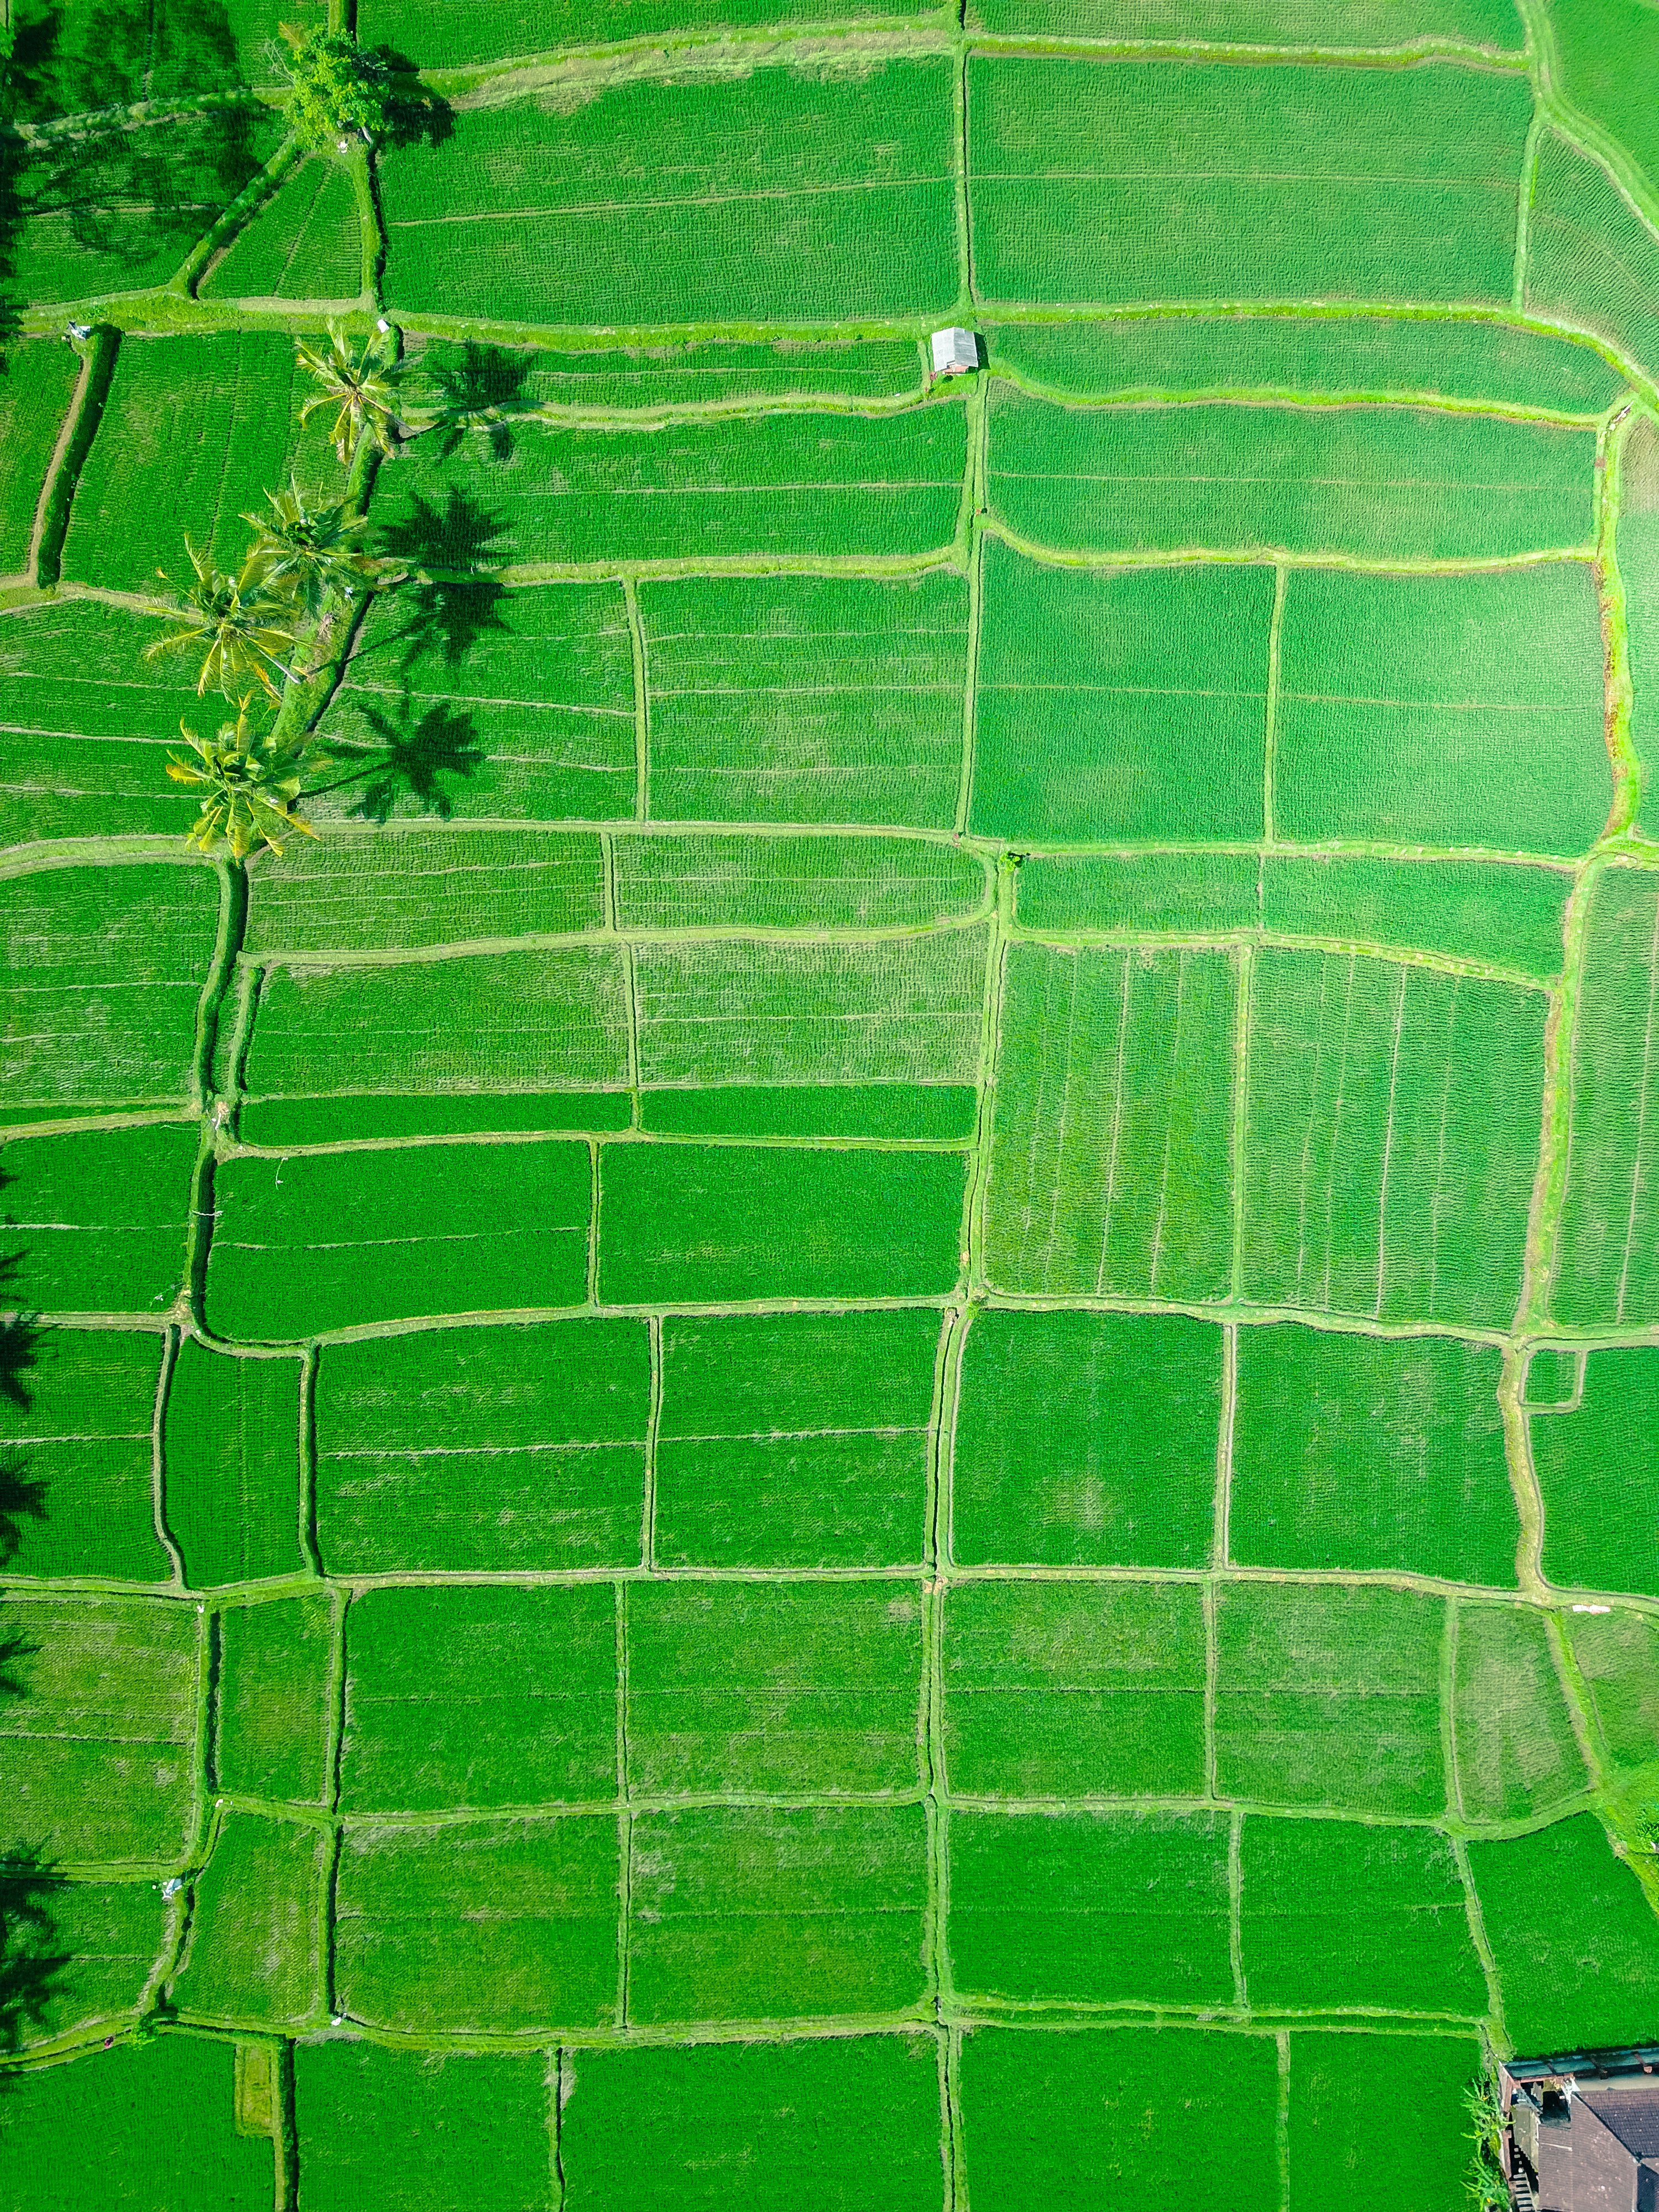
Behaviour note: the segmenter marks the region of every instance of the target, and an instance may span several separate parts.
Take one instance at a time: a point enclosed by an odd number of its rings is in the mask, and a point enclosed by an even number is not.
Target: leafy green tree
[[[295,646],[295,605],[271,593],[258,558],[251,556],[234,576],[218,571],[186,537],[185,546],[194,572],[173,618],[180,626],[145,649],[146,659],[196,647],[204,652],[196,689],[199,696],[213,686],[232,699],[250,678],[273,700],[278,696],[274,677],[292,675],[288,661]]]
[[[1476,2077],[1465,2089],[1463,2100],[1473,2147],[1466,2189],[1474,2212],[1508,2212],[1511,2197],[1502,2162],[1503,2111],[1497,2082],[1490,2072]]]
[[[293,811],[313,750],[307,732],[279,737],[274,729],[260,733],[248,715],[252,694],[241,700],[235,722],[222,724],[213,738],[200,738],[181,721],[180,730],[193,757],[169,757],[167,774],[173,781],[204,791],[198,818],[186,841],[206,854],[223,841],[238,862],[265,846],[281,856],[288,839],[296,834],[314,839],[315,832]]]
[[[300,408],[301,423],[320,410],[334,408],[336,416],[330,434],[338,459],[348,469],[365,438],[383,456],[393,458],[402,427],[397,409],[402,365],[386,357],[375,335],[368,336],[355,351],[337,326],[330,324],[328,347],[320,349],[301,341],[295,346],[299,364],[315,378],[320,389]]]
[[[356,142],[372,146],[385,134],[397,102],[391,72],[381,56],[364,49],[348,33],[319,27],[303,31],[286,23],[280,27],[290,53],[285,67],[290,87],[288,117],[290,131],[308,152],[328,154],[347,151]]]
[[[348,599],[381,573],[384,565],[365,552],[358,541],[368,527],[366,516],[353,516],[343,503],[312,510],[292,480],[287,489],[265,494],[270,513],[245,514],[255,534],[249,558],[249,567],[258,566],[268,591],[288,599],[313,619],[322,615],[332,593]]]

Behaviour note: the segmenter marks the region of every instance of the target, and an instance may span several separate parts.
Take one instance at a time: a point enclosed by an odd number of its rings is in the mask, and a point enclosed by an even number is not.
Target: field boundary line
[[[1454,1595],[1445,1603],[1439,1657],[1439,1724],[1446,1787],[1446,1820],[1460,1824],[1466,1823],[1457,1739],[1457,1692],[1460,1639],[1460,1600]]]
[[[1591,563],[1596,556],[1594,539],[1571,546],[1536,548],[1506,555],[1437,557],[1419,556],[1374,557],[1323,550],[1305,551],[1284,546],[1188,547],[1147,550],[1115,550],[1060,548],[1030,539],[1012,529],[992,512],[982,526],[1025,557],[1045,566],[1104,572],[1212,565],[1281,567],[1382,576],[1457,576],[1570,563]]]
[[[298,1467],[298,1537],[301,1553],[313,1574],[320,1578],[323,1575],[318,1537],[316,1407],[316,1382],[320,1355],[316,1346],[307,1345],[301,1349],[299,1364]]]
[[[977,1085],[979,1099],[973,1136],[967,1151],[967,1172],[964,1182],[962,1273],[958,1288],[965,1297],[976,1299],[988,1288],[985,1243],[994,1126],[995,1098],[1001,1049],[1001,1024],[1006,984],[1008,917],[1013,902],[1017,867],[1006,859],[998,869],[995,908],[988,927]]]
[[[988,442],[988,410],[983,378],[977,380],[969,418],[965,489],[965,570],[968,594],[968,629],[965,641],[961,757],[952,836],[959,840],[969,835],[975,776],[978,708],[977,690],[983,630],[984,525],[988,513],[987,479]]]
[[[599,1281],[600,1261],[600,1207],[601,1151],[597,1139],[586,1139],[590,1164],[590,1220],[587,1227],[586,1280],[586,1296],[581,1310],[592,1312],[599,1309]]]
[[[969,2212],[968,2182],[961,2100],[962,2030],[954,2021],[944,2027],[940,2039],[941,2143],[945,2212]]]
[[[1269,625],[1263,726],[1263,765],[1262,840],[1264,857],[1278,845],[1275,815],[1278,721],[1281,679],[1283,620],[1289,580],[1289,568],[1283,561],[1274,562],[1274,595]]]
[[[637,579],[626,574],[620,578],[630,642],[634,691],[635,766],[635,819],[644,822],[649,816],[649,717],[650,703],[647,649],[639,600]],[[611,904],[614,927],[615,908],[613,885]]]
[[[629,1680],[626,1584],[617,1583],[614,1590],[615,1681],[617,1796],[614,1814],[617,1827],[618,1855],[618,1922],[617,1937],[617,1983],[614,2007],[615,2026],[620,2030],[629,2026],[632,1893],[632,1838],[635,1807],[629,1752]]]
[[[1542,1571],[1541,1559],[1545,1519],[1541,1491],[1532,1455],[1529,1419],[1523,1402],[1527,1354],[1522,1346],[1512,1345],[1505,1349],[1498,1395],[1504,1430],[1506,1468],[1517,1517],[1516,1565],[1517,1588],[1525,1595],[1547,1605],[1553,1594]]]
[[[100,325],[86,342],[79,369],[40,489],[21,574],[27,585],[40,590],[58,582],[63,544],[73,499],[108,388],[119,343],[118,332]]]
[[[166,1511],[166,1485],[167,1481],[165,1429],[166,1412],[180,1346],[180,1333],[176,1322],[168,1323],[162,1336],[161,1356],[154,1398],[149,1436],[151,1474],[150,1496],[154,1528],[157,1540],[170,1562],[171,1578],[181,1591],[189,1587],[182,1553],[169,1528]]]
[[[1249,1119],[1250,1083],[1250,1037],[1256,950],[1248,940],[1239,945],[1232,1058],[1233,1097],[1230,1122],[1230,1141],[1231,1182],[1230,1223],[1231,1243],[1230,1283],[1227,1303],[1237,1306],[1243,1302],[1248,1206]]]
[[[1626,447],[1639,418],[1628,401],[1608,421],[1598,436],[1596,479],[1596,544],[1593,566],[1601,621],[1605,676],[1604,727],[1614,789],[1602,842],[1633,832],[1642,794],[1643,765],[1633,739],[1634,684],[1631,668],[1628,605],[1617,550],[1618,528],[1622,513]]]
[[[1230,1962],[1233,1987],[1233,2005],[1242,2014],[1249,2012],[1248,1991],[1243,1957],[1242,1927],[1243,1878],[1242,1853],[1243,1813],[1235,1807],[1229,1818],[1227,1872],[1228,1875]]]
[[[1487,1988],[1489,2013],[1493,2045],[1502,2052],[1511,2049],[1504,2021],[1502,1990],[1496,1958],[1486,1932],[1483,1909],[1473,1876],[1465,1837],[1449,1832],[1446,1840],[1455,1861],[1462,1887],[1471,1942],[1482,1967]]]
[[[1532,203],[1534,195],[1541,143],[1547,124],[1541,96],[1536,89],[1525,143],[1518,186],[1511,306],[1518,314],[1525,312]],[[1520,10],[1525,19],[1528,10],[1521,4]]]
[[[1571,1175],[1572,1147],[1572,1099],[1576,1077],[1577,1008],[1586,962],[1589,917],[1602,862],[1594,854],[1580,868],[1565,913],[1563,968],[1546,1027],[1540,1146],[1523,1255],[1522,1285],[1513,1333],[1524,1337],[1549,1332],[1561,1216]]]
[[[641,1516],[641,1565],[647,1574],[655,1571],[658,1467],[665,1389],[665,1357],[662,1316],[653,1314],[648,1321],[649,1381],[647,1424],[644,1444],[643,1486]]]
[[[1528,36],[1539,101],[1557,136],[1603,168],[1628,204],[1650,231],[1659,234],[1659,201],[1623,142],[1572,106],[1561,86],[1559,60],[1553,25],[1542,0],[1515,0]]]
[[[1204,1804],[1223,1804],[1218,1785],[1218,1706],[1219,1674],[1218,1660],[1218,1585],[1214,1573],[1203,1574],[1200,1586],[1205,1640],[1205,1671],[1203,1704]]]
[[[1291,2052],[1289,2032],[1280,2027],[1274,2035],[1277,2056],[1277,2094],[1275,2137],[1280,2212],[1291,2212],[1291,2185],[1290,2121]]]
[[[1572,1646],[1565,1619],[1559,1608],[1552,1608],[1545,1613],[1546,1634],[1556,1676],[1559,1685],[1580,1754],[1595,1798],[1604,1801],[1609,1789],[1608,1771],[1619,1764],[1611,1755],[1593,1696],[1589,1692]]]
[[[970,321],[975,319],[977,306],[974,270],[969,143],[969,75],[972,46],[964,35],[966,0],[958,0],[957,33],[961,43],[956,58],[952,87],[952,157],[954,215],[958,271],[958,301]]]
[[[1231,1501],[1237,1395],[1238,1330],[1236,1322],[1222,1324],[1221,1368],[1221,1395],[1218,1417],[1210,1565],[1223,1570],[1230,1565]]]

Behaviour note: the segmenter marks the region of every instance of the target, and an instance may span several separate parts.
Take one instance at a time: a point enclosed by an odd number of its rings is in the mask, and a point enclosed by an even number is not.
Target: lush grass
[[[1262,867],[1262,927],[1276,935],[1296,935],[1412,951],[1437,951],[1552,980],[1562,968],[1565,909],[1572,883],[1567,873],[1476,861],[1391,861],[1355,858],[1271,857]]]
[[[984,863],[960,849],[918,840],[816,835],[748,836],[735,834],[663,835],[617,837],[614,848],[617,921],[623,931],[717,930],[843,932],[880,929],[911,931],[972,916],[988,904],[989,890]]]
[[[31,1971],[45,1951],[46,1971],[38,1978],[39,2002],[17,2025],[24,2045],[62,2038],[87,2041],[131,2025],[144,2009],[143,1998],[172,1936],[173,1912],[155,1881],[50,1881],[32,1897],[27,1875],[9,1877],[9,1948],[18,1983],[36,1980]],[[0,2157],[18,2154],[7,2142],[6,2120],[0,2117]],[[32,1924],[31,1904],[44,1908],[47,1927]],[[27,2078],[13,2075],[8,2087],[21,2087]]]
[[[198,295],[210,298],[268,297],[298,300],[356,300],[362,289],[362,246],[356,202],[349,169],[329,158],[305,161],[284,180],[266,206],[240,231],[198,287]]]
[[[1459,1796],[1465,1818],[1475,1820],[1517,1820],[1541,1813],[1585,1787],[1588,1778],[1553,1659],[1545,1616],[1534,1609],[1465,1604],[1458,1608],[1453,1723]]]
[[[144,10],[110,9],[89,0],[21,0],[13,18],[18,26],[15,94],[20,118],[33,121],[146,100],[161,101],[230,91],[240,85],[274,82],[266,49],[275,42],[283,0],[163,0]],[[319,0],[296,0],[290,17],[307,28],[322,20]]]
[[[182,1344],[169,1381],[164,1435],[165,1496],[168,1528],[185,1561],[186,1578],[198,1588],[301,1571],[299,1461],[300,1438],[299,1370],[292,1359],[226,1359],[191,1339]]]
[[[971,1085],[936,1082],[837,1084],[812,1080],[777,1084],[726,1084],[714,1089],[645,1090],[640,1096],[641,1127],[651,1133],[701,1136],[846,1138],[895,1141],[906,1139],[965,1144],[972,1140],[978,1109],[978,1093]]]
[[[347,2039],[298,2043],[295,2053],[295,2112],[307,2212],[414,2212],[410,2191],[465,2200],[476,2212],[543,2212],[554,2203],[550,2173],[547,2063],[544,2053],[432,2054]]]
[[[1468,2176],[1470,2146],[1462,2095],[1481,2070],[1483,2053],[1473,2037],[1298,2033],[1291,2036],[1287,2141],[1291,2212],[1347,2212],[1380,2166],[1386,2167],[1402,2212],[1437,2212],[1455,2203]],[[1413,2115],[1409,2128],[1398,2124],[1404,2112]]]
[[[28,568],[34,520],[61,424],[75,390],[82,364],[62,340],[42,339],[7,346],[0,357],[0,574],[22,574]]]
[[[330,1841],[316,1826],[232,1810],[223,1815],[208,1866],[196,1877],[189,1947],[172,1984],[172,2000],[185,2017],[213,2019],[278,2031],[300,2026],[318,2009],[322,1902]]]
[[[1042,933],[1084,932],[1141,938],[1163,934],[1212,936],[1249,930],[1257,925],[1261,865],[1255,854],[1211,854],[1198,852],[1027,859],[1022,862],[1017,881],[1017,920],[1021,927]]]
[[[1659,681],[1659,440],[1652,425],[1639,416],[1626,441],[1622,456],[1621,512],[1617,539],[1618,565],[1626,595],[1628,647],[1633,690],[1631,735],[1644,769],[1640,825],[1650,835],[1655,821],[1654,779],[1659,763],[1659,713],[1653,696]]]
[[[35,1512],[21,1503],[9,1511],[15,1546],[6,1564],[16,1576],[96,1575],[143,1583],[167,1580],[172,1565],[155,1531],[151,1429],[163,1349],[159,1334],[48,1329],[33,1340],[26,1365],[0,1404],[0,1433],[19,1481],[34,1486]]]
[[[516,434],[515,416],[533,408],[548,407],[593,413],[653,412],[688,405],[831,398],[854,404],[915,395],[921,387],[924,363],[917,344],[900,340],[665,341],[622,347],[601,344],[545,349],[444,339],[408,335],[406,390],[416,416],[438,416],[434,434],[445,442],[454,434],[457,416],[479,410],[493,410],[495,441],[510,445]]]
[[[1586,1359],[1583,1401],[1575,1412],[1534,1416],[1529,1424],[1532,1455],[1545,1507],[1543,1571],[1556,1584],[1659,1595],[1650,1528],[1659,1498],[1659,1457],[1655,1457],[1653,1422],[1659,1418],[1659,1347],[1645,1346],[1595,1349]]]
[[[1571,1652],[1587,1690],[1596,1725],[1616,1767],[1639,1767],[1651,1764],[1659,1733],[1659,1666],[1656,1666],[1656,1625],[1648,1614],[1620,1610],[1603,1616],[1576,1616],[1570,1623]]]
[[[1409,47],[1430,38],[1513,52],[1522,44],[1522,26],[1508,0],[1073,0],[1062,8],[1053,0],[972,0],[967,18],[971,26],[1002,34],[1053,34],[1127,40],[1163,40],[1291,47],[1371,48]]]
[[[552,1135],[574,1132],[618,1133],[630,1126],[632,1103],[630,1093],[588,1090],[543,1093],[334,1094],[245,1102],[239,1109],[238,1126],[241,1140],[252,1146],[283,1150],[386,1139],[500,1134]]]
[[[327,1596],[308,1595],[242,1606],[228,1605],[218,1615],[219,1667],[216,1712],[215,1759],[221,1785],[232,1793],[315,1805],[332,1784],[325,1762],[326,1707],[333,1633],[333,1608]]]
[[[852,21],[861,15],[889,13],[887,0],[610,0],[602,7],[589,0],[468,0],[434,15],[418,0],[365,0],[358,32],[367,42],[386,41],[417,57],[426,70],[456,68],[538,52],[572,43],[582,45],[642,38],[665,32],[720,29],[747,30]]]
[[[3,1152],[6,1225],[21,1235],[22,1249],[8,1289],[33,1310],[61,1313],[123,1312],[158,1316],[169,1306],[180,1284],[185,1257],[185,1220],[200,1133],[193,1122],[30,1139],[9,1144]]]
[[[1609,339],[1627,354],[1650,366],[1659,356],[1659,307],[1656,307],[1656,288],[1659,286],[1659,243],[1596,160],[1581,153],[1551,131],[1542,138],[1530,217],[1526,289],[1528,307]]]

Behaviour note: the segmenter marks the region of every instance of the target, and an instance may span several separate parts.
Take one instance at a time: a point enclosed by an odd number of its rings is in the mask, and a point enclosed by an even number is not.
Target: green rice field
[[[1241,2212],[1456,2212],[1475,2170],[1466,2093],[1497,2057],[1659,2042],[1659,29],[1629,0],[969,0],[960,11],[794,0],[73,0],[0,5],[0,2207],[35,2212],[1025,2212],[1226,2203]],[[249,519],[288,489],[367,557],[237,683],[173,649],[191,556],[254,594]],[[237,713],[309,746],[287,849],[200,851],[168,755]],[[278,17],[390,52],[398,101],[376,143],[295,137]],[[305,360],[334,330],[388,380],[384,435],[343,456]],[[979,367],[936,374],[930,335],[970,329]]]

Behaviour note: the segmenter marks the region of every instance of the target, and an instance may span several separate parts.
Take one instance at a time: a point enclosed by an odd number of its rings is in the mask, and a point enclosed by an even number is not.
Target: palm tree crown
[[[222,838],[238,862],[264,845],[281,856],[286,837],[295,833],[314,838],[315,833],[291,809],[301,794],[302,775],[312,749],[307,733],[279,738],[273,732],[257,733],[248,716],[252,694],[241,700],[236,721],[222,725],[214,738],[199,738],[182,721],[180,731],[194,758],[170,756],[167,775],[176,782],[204,790],[198,817],[187,839],[205,854]]]
[[[353,515],[343,503],[311,510],[293,480],[285,490],[266,493],[269,514],[249,514],[243,517],[256,532],[248,565],[258,567],[268,590],[289,598],[310,617],[320,615],[331,590],[349,599],[357,585],[373,580],[382,567],[356,543],[368,527],[367,517]]]
[[[145,649],[146,659],[195,646],[206,648],[197,686],[198,696],[215,685],[230,698],[250,677],[273,699],[278,695],[272,675],[289,676],[287,659],[295,643],[292,605],[271,594],[258,557],[251,556],[234,576],[216,570],[210,558],[185,538],[186,550],[194,572],[173,618],[181,626]]]
[[[295,347],[298,361],[317,380],[321,389],[301,406],[299,417],[303,424],[318,410],[333,407],[337,412],[330,434],[342,465],[349,467],[365,437],[381,455],[392,457],[402,425],[398,413],[398,388],[402,366],[384,357],[374,337],[368,337],[356,353],[337,326],[331,325],[327,348],[323,350],[300,341]]]

